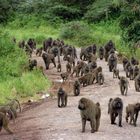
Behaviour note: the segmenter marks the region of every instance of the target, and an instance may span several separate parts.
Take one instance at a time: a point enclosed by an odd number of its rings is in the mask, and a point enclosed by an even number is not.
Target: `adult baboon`
[[[72,66],[71,63],[67,62],[66,67],[66,71],[69,73],[71,73]]]
[[[63,82],[67,80],[69,76],[69,73],[68,72],[64,72],[60,74],[60,75],[63,80]]]
[[[8,126],[9,122],[7,117],[4,113],[0,112],[0,133],[3,127],[9,134],[13,134],[13,133],[9,128]]]
[[[125,66],[125,68],[124,68],[126,73],[126,77],[129,78],[130,77],[129,73],[130,75],[129,70],[131,66],[132,68],[131,62],[130,64],[129,60]]]
[[[97,48],[95,44],[92,46],[92,52],[95,56],[97,49]]]
[[[116,117],[119,116],[119,127],[122,127],[122,116],[123,106],[123,102],[121,98],[117,97],[113,99],[111,97],[108,104],[108,114],[110,114],[111,125],[112,124],[116,124],[115,121]]]
[[[97,69],[97,62],[95,61],[91,62],[88,64],[88,66],[90,70],[90,72],[93,72],[96,67]]]
[[[137,118],[138,118],[138,114],[140,110],[140,103],[136,103],[134,104],[128,104],[128,106],[126,108],[126,122],[128,122],[128,118],[130,117],[130,122],[129,123],[131,124],[133,120],[133,125],[136,126]]]
[[[73,88],[74,95],[77,96],[80,94],[80,83],[77,79],[74,83]]]
[[[43,53],[42,56],[43,59],[46,67],[46,70],[49,69],[50,62],[51,63],[55,64],[54,65],[54,67],[56,67],[55,58],[54,54]]]
[[[35,49],[36,49],[36,43],[34,39],[33,38],[29,38],[29,41],[28,39],[27,43],[32,50]]]
[[[67,105],[67,97],[68,97],[66,92],[64,91],[62,87],[60,87],[57,93],[58,99],[58,107],[66,107]]]
[[[129,61],[127,57],[123,57],[122,61],[124,70],[125,70],[125,66]]]
[[[139,67],[140,66],[136,65],[134,67],[134,78],[133,76],[134,80],[138,74],[139,76],[140,71]]]
[[[134,81],[135,83],[135,88],[136,92],[140,92],[140,74],[138,75],[137,75]]]
[[[104,76],[102,72],[99,72],[98,75],[98,83],[99,85],[103,85],[104,83]]]
[[[119,69],[115,69],[114,67],[113,72],[113,78],[118,78],[119,76]]]
[[[105,61],[107,61],[111,50],[115,50],[115,46],[113,42],[112,41],[111,39],[104,47],[105,51]]]
[[[139,63],[137,59],[133,57],[132,56],[130,61],[132,65],[139,65]]]
[[[4,113],[5,115],[9,115],[11,120],[12,118],[15,124],[15,116],[13,112],[14,111],[12,111],[10,106],[4,105],[6,106],[0,106],[0,112]]]
[[[113,53],[109,55],[108,60],[109,71],[112,72],[112,71],[115,67],[116,70],[117,66],[117,57],[115,53]]]
[[[18,44],[19,48],[24,49],[25,45],[25,41],[23,39],[21,42],[20,40]]]
[[[86,121],[90,121],[91,127],[91,133],[95,133],[93,132],[98,131],[100,125],[100,121],[101,113],[100,105],[97,101],[96,105],[92,100],[86,98],[82,98],[79,100],[79,104],[78,107],[80,110],[81,117],[82,123],[82,132],[85,132],[85,129]]]
[[[127,94],[129,82],[126,77],[122,76],[120,76],[119,79],[119,83],[121,94],[127,96]]]
[[[81,72],[81,76],[82,76],[88,73],[89,71],[90,73],[90,70],[89,65],[86,65],[82,67]]]
[[[134,78],[134,69],[132,65],[130,65],[129,67],[128,65],[128,70],[125,71],[129,74],[126,74],[129,76],[130,80],[133,80]]]
[[[73,65],[74,68],[75,64],[75,59],[73,57],[69,56],[66,57],[66,61],[67,61],[72,65]]]
[[[59,61],[57,67],[57,72],[61,72],[61,67],[62,69],[61,64]]]
[[[10,106],[11,111],[14,113],[15,118],[17,118],[17,111],[19,110],[21,113],[21,107],[20,102],[16,99],[10,99],[6,98],[9,100],[10,100],[8,104],[7,102],[7,106]],[[12,119],[12,116],[11,117]]]
[[[104,57],[104,54],[105,52],[103,47],[101,46],[99,49],[99,57],[101,61]]]
[[[53,39],[51,37],[49,38],[48,39],[43,41],[43,47],[44,51],[46,51],[47,53],[48,48],[52,46]]]
[[[93,83],[96,78],[96,83],[98,83],[98,73],[101,72],[102,72],[102,67],[100,66],[98,67],[93,70],[93,75],[94,73],[95,79],[94,78]]]
[[[87,59],[88,63],[93,62],[93,61],[96,62],[97,58],[98,57],[94,54],[91,53],[87,54]]]

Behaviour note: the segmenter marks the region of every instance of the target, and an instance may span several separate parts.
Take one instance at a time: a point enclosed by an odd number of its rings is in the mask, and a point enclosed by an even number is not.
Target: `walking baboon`
[[[136,65],[134,67],[134,80],[138,74],[139,76],[140,71],[139,67],[140,66]]]
[[[131,64],[128,68],[127,72],[128,74],[126,75],[129,75],[130,80],[133,80],[134,78],[134,69],[132,65]]]
[[[81,68],[79,64],[77,66],[73,67],[73,71],[71,75],[72,77],[74,73],[76,73],[76,77],[79,77],[80,70]]]
[[[129,82],[126,77],[122,76],[120,77],[119,78],[119,83],[121,94],[127,96],[127,94]]]
[[[37,60],[36,59],[30,60],[29,58],[29,69],[30,71],[34,69],[35,66],[37,69]]]
[[[125,66],[129,61],[127,57],[123,57],[122,61],[124,70],[125,70]]]
[[[72,65],[68,62],[67,61],[66,67],[66,71],[69,73],[71,73]]]
[[[73,65],[74,68],[75,64],[75,59],[73,57],[67,56],[66,58],[66,62],[67,61],[72,65]]]
[[[80,110],[81,117],[82,123],[82,132],[85,132],[86,121],[90,121],[91,129],[91,133],[95,133],[93,132],[98,131],[100,125],[100,121],[101,113],[100,105],[97,101],[96,105],[92,100],[86,98],[82,98],[79,100],[79,104],[78,107]]]
[[[102,72],[102,67],[100,66],[96,68],[93,70],[93,71],[95,78],[94,80],[96,79],[96,83],[98,83],[98,73],[101,72]],[[94,82],[94,81],[93,81],[93,82]]]
[[[129,123],[131,124],[133,120],[133,125],[136,126],[137,118],[138,118],[138,114],[140,110],[140,103],[136,103],[134,104],[128,104],[128,106],[126,108],[126,122],[128,122],[128,118],[130,117],[130,122]]]
[[[54,54],[43,53],[42,56],[43,59],[46,67],[46,70],[49,69],[50,62],[51,63],[55,64],[54,65],[54,67],[56,67],[55,58]]]
[[[58,107],[66,107],[67,105],[67,93],[62,89],[64,88],[60,87],[57,93],[58,99]]]
[[[99,57],[101,61],[104,57],[104,54],[105,52],[103,47],[101,46],[99,49]]]
[[[126,77],[129,78],[130,77],[129,73],[130,75],[129,70],[131,66],[131,62],[130,64],[129,60],[125,66],[125,68],[124,68],[126,73]]]
[[[108,114],[110,114],[111,125],[112,124],[116,124],[115,121],[116,117],[119,116],[119,127],[122,127],[122,116],[123,106],[123,102],[121,98],[117,97],[113,99],[111,97],[108,104]]]
[[[0,133],[3,127],[9,134],[13,134],[13,133],[9,128],[8,126],[9,122],[7,117],[4,113],[0,112]]]
[[[61,72],[61,63],[59,62],[57,66],[57,72]]]
[[[99,72],[98,75],[98,83],[99,85],[103,85],[104,83],[104,76],[102,72]]]
[[[133,57],[132,56],[130,61],[132,65],[139,65],[139,63],[137,59]]]
[[[135,90],[138,92],[140,92],[140,74],[138,75],[137,75],[134,81],[135,81]]]
[[[74,83],[73,88],[74,95],[77,96],[80,94],[80,83],[77,79]]]
[[[109,55],[108,60],[109,71],[112,72],[112,71],[115,67],[116,70],[117,66],[117,57],[115,53],[113,53]]]
[[[115,69],[114,67],[113,72],[113,78],[118,78],[119,76],[119,69]]]
[[[67,72],[63,72],[65,73],[61,73],[60,75],[63,80],[63,82],[67,80],[69,76],[69,73]]]

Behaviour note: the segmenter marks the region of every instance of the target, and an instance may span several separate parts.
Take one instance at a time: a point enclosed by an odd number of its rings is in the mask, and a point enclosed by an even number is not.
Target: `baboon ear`
[[[110,98],[109,101],[110,102],[114,99]]]
[[[100,107],[100,103],[98,102],[95,104],[99,107]]]

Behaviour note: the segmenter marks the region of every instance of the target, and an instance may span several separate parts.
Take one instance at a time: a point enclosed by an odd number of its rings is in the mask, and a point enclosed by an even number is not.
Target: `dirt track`
[[[105,84],[102,86],[95,84],[81,89],[81,93],[79,97],[72,96],[71,89],[71,84],[67,84],[66,88],[70,87],[69,88],[68,106],[65,108],[57,108],[57,102],[56,98],[54,99],[44,101],[43,103],[31,109],[20,114],[17,120],[15,126],[11,121],[10,127],[14,130],[15,134],[13,135],[9,135],[3,129],[0,135],[0,140],[86,140],[125,140],[140,140],[140,118],[138,118],[137,127],[131,126],[125,122],[125,107],[128,103],[132,103],[140,101],[140,93],[134,91],[134,81],[130,81],[130,87],[128,91],[128,96],[126,97],[120,95],[120,92],[117,79],[113,79],[112,73],[109,73],[108,67],[106,62],[98,60],[98,65],[102,66],[105,77]],[[88,122],[86,126],[86,132],[81,134],[81,123],[79,111],[77,107],[78,102],[81,97],[86,97],[91,99],[96,102],[99,101],[101,105],[102,110],[101,123],[99,130],[99,132],[95,133],[90,133],[90,126]],[[109,116],[107,113],[107,107],[108,101],[110,97],[115,97],[118,96],[122,98],[124,102],[123,120],[122,124],[124,127],[120,128],[117,126],[111,125],[110,122]],[[59,73],[57,73],[55,68],[51,64],[51,68],[46,73],[51,81],[55,81],[60,79]],[[120,70],[120,75],[124,75],[123,68],[121,64],[119,64],[118,67]],[[42,65],[42,61],[39,57],[38,60],[39,64]],[[58,84],[50,92],[57,90]],[[65,62],[63,62],[63,71],[65,71],[65,65],[64,67]]]

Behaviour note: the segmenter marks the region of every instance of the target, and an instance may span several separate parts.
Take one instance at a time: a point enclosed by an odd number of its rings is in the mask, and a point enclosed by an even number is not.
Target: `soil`
[[[65,83],[61,83],[60,73],[57,73],[56,67],[55,69],[51,63],[50,70],[45,71],[45,73],[52,82],[52,86],[48,91],[54,98],[48,98],[43,100],[39,102],[29,104],[27,108],[23,112],[18,114],[15,125],[11,120],[9,127],[14,131],[14,135],[9,135],[4,129],[0,134],[0,140],[86,140],[125,140],[123,139],[130,140],[140,140],[140,118],[138,118],[137,127],[127,124],[125,120],[125,108],[128,103],[134,103],[140,101],[140,92],[135,92],[134,85],[134,81],[130,81],[130,86],[128,92],[128,96],[121,96],[118,83],[118,79],[113,79],[113,74],[109,72],[107,64],[104,60],[97,60],[98,66],[102,66],[105,77],[105,81],[104,85],[100,85],[96,84],[82,88],[81,87],[81,92],[79,96],[73,96],[72,87],[73,82],[75,78],[71,78]],[[86,133],[81,133],[81,121],[79,109],[77,108],[78,102],[82,97],[85,97],[91,99],[95,102],[100,102],[102,111],[101,120],[101,124],[98,132],[94,133],[90,133],[90,125],[87,121],[86,129]],[[108,104],[109,99],[115,97],[122,97],[124,104],[123,115],[122,128],[118,127],[118,125],[111,125],[109,115],[107,114]],[[57,102],[56,93],[60,85],[62,85],[69,95],[68,100],[68,106],[65,108],[57,108]],[[125,75],[122,64],[117,64],[120,71],[120,75]],[[37,57],[33,56],[33,57],[37,58],[39,65],[44,65],[43,61],[42,61],[41,57]],[[62,61],[62,68],[65,72],[65,66],[66,62]],[[118,119],[116,121],[118,124]],[[79,55],[79,48],[78,53]]]

